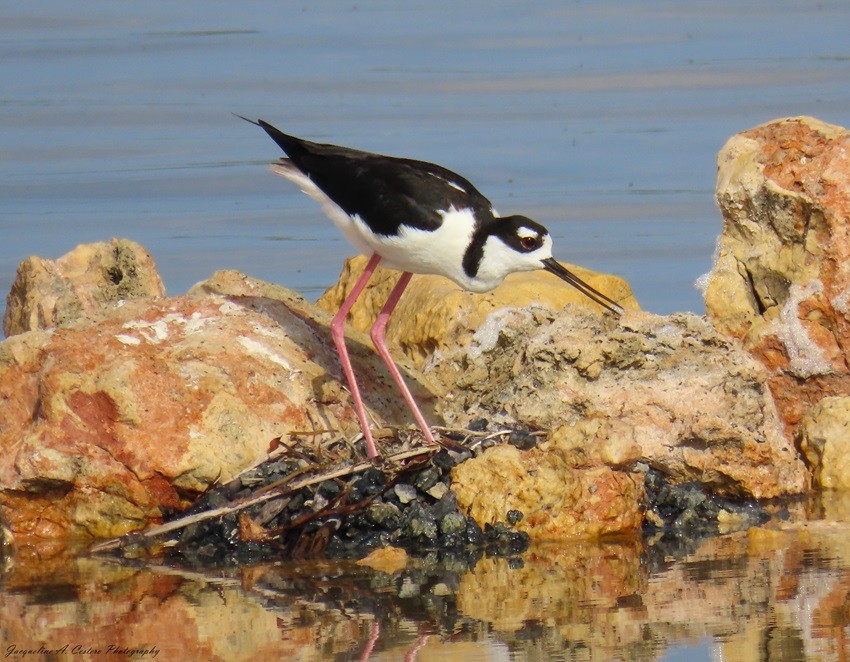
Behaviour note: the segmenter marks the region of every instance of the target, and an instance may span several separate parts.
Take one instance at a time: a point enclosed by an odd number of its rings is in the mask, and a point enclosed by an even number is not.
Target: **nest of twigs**
[[[94,545],[92,552],[118,551],[125,555],[163,555],[176,562],[192,565],[246,563],[285,558],[358,558],[379,547],[394,546],[415,554],[443,551],[516,555],[528,546],[528,536],[512,527],[523,517],[519,512],[508,513],[508,522],[480,527],[473,519],[460,512],[451,487],[451,468],[496,443],[512,443],[525,449],[536,443],[536,435],[525,430],[507,429],[486,432],[486,421],[479,421],[466,430],[435,428],[443,444],[426,446],[416,431],[383,430],[378,441],[383,455],[375,461],[366,460],[362,440],[352,442],[335,435],[331,441],[319,442],[320,433],[293,434],[287,442],[275,439],[266,458],[238,476],[205,492],[189,509],[158,526]]]

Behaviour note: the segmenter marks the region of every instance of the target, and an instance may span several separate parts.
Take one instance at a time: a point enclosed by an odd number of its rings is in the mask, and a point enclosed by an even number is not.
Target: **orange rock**
[[[357,565],[364,566],[390,574],[395,574],[406,568],[408,561],[408,554],[403,548],[391,547],[383,547],[375,550],[362,559],[355,561]]]
[[[279,436],[288,444],[290,431],[335,429],[353,433],[358,425],[346,391],[338,386],[339,369],[327,326],[328,316],[288,290],[266,286],[234,273],[220,274],[193,296],[130,301],[89,314],[87,318],[47,331],[37,330],[13,336],[0,343],[0,505],[13,533],[47,537],[116,536],[158,520],[164,507],[182,509],[192,494],[202,492],[215,482],[224,482],[264,457],[271,441]],[[408,416],[379,360],[355,332],[350,351],[368,404],[376,420],[407,421]],[[427,416],[433,417],[433,396],[412,373],[410,382]],[[230,289],[231,295],[203,293]]]
[[[826,489],[850,490],[850,397],[837,397],[831,396],[822,398],[806,416],[800,426],[800,447],[813,471],[814,478],[817,484]]]
[[[725,223],[718,245],[716,261],[708,277],[705,297],[707,314],[718,330],[743,340],[746,348],[771,371],[769,383],[789,437],[794,435],[801,420],[823,396],[850,396],[850,370],[846,353],[850,343],[850,219],[850,131],[804,116],[773,121],[736,135],[727,142],[718,156],[717,198]]]

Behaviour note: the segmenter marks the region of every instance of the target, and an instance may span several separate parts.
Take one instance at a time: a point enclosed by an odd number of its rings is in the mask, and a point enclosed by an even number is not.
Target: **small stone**
[[[478,547],[482,545],[484,541],[484,535],[481,528],[473,518],[469,517],[466,521],[466,539],[469,544],[473,546]]]
[[[523,513],[515,509],[511,509],[513,510],[509,510],[506,517],[509,524],[514,525],[521,521],[524,517]]]
[[[530,433],[525,431],[514,431],[509,434],[507,442],[521,450],[529,450],[535,447],[538,442],[537,437]]]
[[[395,547],[388,546],[376,549],[366,556],[356,562],[357,565],[364,566],[390,574],[396,574],[405,568],[408,562],[408,555],[405,550]]]
[[[448,486],[444,482],[439,482],[426,491],[426,493],[433,498],[440,500],[449,490]]]
[[[418,538],[420,537],[432,540],[437,537],[437,527],[434,521],[426,519],[415,518],[408,523],[405,531],[412,537]]]
[[[328,480],[320,483],[316,490],[319,493],[328,498],[336,497],[340,493],[342,488],[336,481]]]
[[[482,432],[486,431],[489,424],[489,421],[485,418],[476,418],[467,425],[467,430],[474,432]]]
[[[421,593],[421,586],[409,577],[405,577],[399,590],[398,595],[399,598],[404,599],[418,597]]]
[[[445,515],[440,522],[440,532],[446,535],[458,533],[466,530],[466,518],[458,512],[453,512]]]
[[[431,512],[436,520],[441,520],[446,515],[451,512],[457,512],[458,509],[456,496],[449,488],[445,493],[431,508]]]
[[[432,516],[428,511],[417,502],[413,502],[404,515],[407,520],[402,529],[402,534],[407,537],[416,539],[421,538],[428,540],[436,540],[438,531],[437,525]]]
[[[512,570],[516,570],[524,568],[524,561],[522,557],[516,556],[518,557],[508,557],[508,567]]]
[[[407,483],[399,483],[394,486],[394,491],[397,497],[402,504],[407,504],[416,499],[417,497],[417,491],[415,487]]]
[[[440,470],[432,466],[424,469],[414,478],[413,483],[417,489],[423,492],[427,492],[432,487],[436,484],[440,477]]]
[[[431,589],[431,593],[436,596],[448,596],[452,594],[451,589],[444,583],[441,582],[434,585]]]
[[[366,519],[372,523],[385,529],[394,529],[400,524],[401,512],[398,507],[391,503],[381,502],[371,503],[366,512]]]
[[[452,452],[446,449],[442,449],[432,457],[431,461],[432,465],[438,468],[442,471],[449,471],[458,463],[459,454],[455,452]]]

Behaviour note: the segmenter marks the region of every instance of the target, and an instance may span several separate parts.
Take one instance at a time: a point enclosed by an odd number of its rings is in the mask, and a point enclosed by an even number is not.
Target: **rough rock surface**
[[[439,405],[446,420],[459,425],[480,417],[552,432],[538,452],[551,454],[564,467],[630,467],[638,458],[680,482],[697,480],[719,495],[762,498],[801,493],[808,488],[809,474],[783,431],[765,382],[767,373],[737,342],[715,331],[704,319],[687,313],[661,317],[639,312],[627,312],[620,320],[592,315],[575,306],[568,306],[557,314],[546,308],[506,309],[493,313],[476,333],[470,347],[433,361],[425,372],[453,388]],[[501,482],[500,467],[482,467],[485,477],[477,479],[480,484]]]
[[[22,333],[0,342],[0,503],[14,533],[48,537],[83,535],[112,537],[160,519],[163,509],[183,509],[194,495],[252,465],[265,455],[271,441],[295,431],[356,429],[356,417],[338,380],[338,363],[330,341],[327,316],[284,288],[265,285],[230,272],[222,273],[197,288],[199,295],[153,300],[136,300],[106,308],[86,319],[50,330]],[[349,347],[369,405],[376,418],[407,421],[407,412],[389,387],[390,377],[356,332]],[[432,416],[433,397],[415,378],[409,380],[427,416]],[[310,436],[302,443],[316,443],[325,437]],[[227,296],[199,292],[229,291]]]
[[[47,328],[71,322],[108,304],[129,299],[165,296],[165,290],[152,258],[144,248],[130,240],[113,238],[108,242],[81,245],[57,260],[53,260],[32,256],[20,263],[14,283],[8,296],[3,322],[5,335],[10,336],[30,330]]]
[[[718,156],[717,198],[725,223],[718,245],[716,262],[707,280],[705,296],[707,314],[718,330],[743,340],[745,346],[768,370],[770,387],[789,435],[793,434],[803,417],[823,396],[850,396],[850,372],[847,357],[850,346],[850,147],[850,132],[806,116],[773,121],[736,135],[727,142]]]
[[[452,472],[452,487],[461,510],[469,514],[481,525],[509,521],[511,511],[523,514],[515,526],[536,541],[563,540],[574,538],[596,538],[603,535],[639,530],[643,519],[641,504],[643,492],[643,475],[601,466],[571,466],[569,459],[550,448],[537,448],[524,452],[511,445],[498,445],[457,466]],[[508,489],[493,489],[497,485],[508,486]]]
[[[472,334],[492,311],[506,307],[521,307],[537,302],[559,311],[566,303],[577,303],[599,311],[601,307],[554,275],[541,271],[510,274],[501,285],[490,293],[478,294],[464,291],[445,277],[426,275],[414,275],[399,303],[387,329],[387,340],[420,366],[436,351],[443,351],[468,344]],[[399,272],[379,266],[349,315],[350,325],[367,333],[398,279]],[[596,273],[578,266],[565,265],[582,279],[626,308],[635,309],[639,307],[627,282],[616,276]],[[326,291],[316,304],[333,314],[337,311],[367,264],[367,257],[359,256],[347,260],[338,283]]]
[[[812,469],[815,483],[821,487],[828,489],[850,490],[850,397],[824,397],[804,419],[800,427],[800,447]]]

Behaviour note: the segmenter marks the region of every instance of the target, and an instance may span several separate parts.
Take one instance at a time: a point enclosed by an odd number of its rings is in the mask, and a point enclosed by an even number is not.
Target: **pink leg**
[[[431,635],[422,635],[417,641],[413,648],[408,651],[404,658],[404,662],[413,662],[417,659],[418,651],[426,645]]]
[[[348,385],[354,401],[354,406],[366,444],[368,457],[375,458],[378,454],[370,428],[366,412],[354,374],[345,342],[344,324],[348,314],[369,280],[381,259],[378,254],[373,254],[360,277],[334,317],[331,324],[332,335]]]
[[[411,272],[404,272],[395,286],[377,317],[370,334],[376,349],[390,372],[417,424],[428,442],[432,444],[436,443],[428,425],[420,411],[401,374],[391,356],[385,342],[385,330],[390,317],[412,276]]]
[[[367,662],[371,656],[376,643],[380,634],[380,626],[378,621],[373,621],[370,632],[370,636],[365,647],[360,656],[360,662]]]

